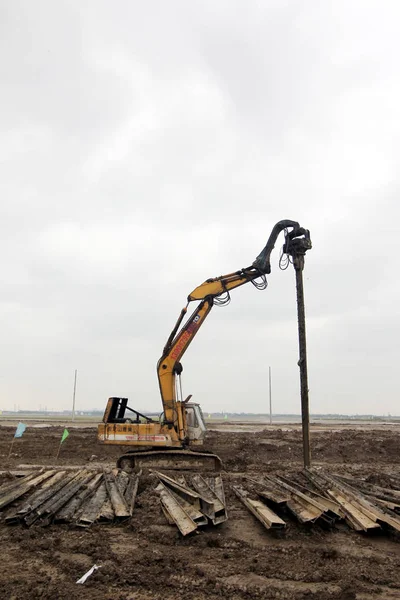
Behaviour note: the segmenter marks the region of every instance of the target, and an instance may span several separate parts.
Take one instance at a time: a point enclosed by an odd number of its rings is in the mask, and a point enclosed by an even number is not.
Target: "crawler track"
[[[152,450],[128,452],[120,457],[117,462],[118,469],[138,471],[144,468],[149,468],[173,470],[187,470],[220,472],[221,468],[221,459],[216,455],[211,453],[201,452],[195,452],[190,450],[174,449],[169,450]]]

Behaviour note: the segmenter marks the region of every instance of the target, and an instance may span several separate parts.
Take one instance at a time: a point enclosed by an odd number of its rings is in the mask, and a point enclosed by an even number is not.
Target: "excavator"
[[[183,370],[181,359],[208,316],[214,305],[222,306],[230,302],[230,291],[250,282],[259,290],[267,288],[266,275],[271,273],[270,256],[280,232],[284,231],[284,242],[282,253],[289,260],[297,255],[304,255],[311,246],[310,233],[296,222],[289,220],[281,220],[273,228],[266,245],[250,266],[222,276],[208,279],[192,291],[187,298],[187,304],[182,310],[174,327],[169,336],[157,365],[157,372],[163,410],[158,420],[149,417],[128,406],[128,398],[112,397],[108,399],[102,422],[98,426],[98,440],[106,444],[122,445],[130,448],[117,460],[117,466],[127,471],[136,471],[142,468],[154,468],[211,471],[219,471],[222,463],[217,455],[203,451],[197,451],[192,448],[203,444],[206,430],[205,421],[199,404],[190,401],[191,395],[184,399],[182,394],[181,375]],[[182,326],[189,304],[198,301],[198,305]]]

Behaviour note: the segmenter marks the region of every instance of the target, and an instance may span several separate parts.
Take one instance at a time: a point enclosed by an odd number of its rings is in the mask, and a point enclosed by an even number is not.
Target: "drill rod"
[[[311,462],[310,442],[309,433],[309,406],[308,383],[307,360],[306,336],[305,310],[303,280],[304,255],[296,255],[293,260],[296,276],[297,310],[298,316],[299,359],[298,364],[300,371],[300,383],[301,399],[302,421],[303,448],[304,466],[305,468],[309,467]]]

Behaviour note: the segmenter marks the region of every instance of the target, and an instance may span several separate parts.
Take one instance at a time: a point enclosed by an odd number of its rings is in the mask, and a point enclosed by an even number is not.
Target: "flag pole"
[[[15,436],[14,435],[10,446],[9,452],[8,455],[7,459],[8,458],[9,458],[11,454],[13,446],[15,440]]]
[[[58,448],[58,451],[56,457],[55,461],[56,460],[57,461],[59,457],[60,450],[61,448],[62,442],[61,440]]]
[[[11,454],[13,448],[14,442],[16,437],[22,437],[23,434],[26,428],[26,426],[24,423],[20,422],[18,424],[12,440],[7,458],[9,458]]]
[[[61,447],[62,443],[62,436],[61,438],[58,449],[57,454],[55,460],[56,463],[58,460]],[[65,424],[64,427],[64,431],[66,427],[66,426]]]
[[[62,444],[69,435],[69,432],[65,426],[64,428],[60,442],[55,460],[57,461],[59,457],[61,446]]]

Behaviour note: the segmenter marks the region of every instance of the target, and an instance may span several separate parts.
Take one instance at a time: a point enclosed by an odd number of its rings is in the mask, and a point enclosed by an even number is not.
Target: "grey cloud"
[[[1,110],[0,168],[2,268],[0,313],[3,321],[2,376],[0,380],[4,408],[17,396],[27,409],[41,405],[68,407],[73,369],[79,368],[80,407],[102,406],[108,394],[128,394],[140,408],[159,408],[155,363],[188,293],[205,279],[249,265],[264,245],[274,223],[283,218],[296,219],[311,230],[314,247],[307,257],[305,276],[310,360],[310,385],[313,411],[397,412],[395,369],[400,357],[395,343],[399,320],[397,305],[398,154],[400,137],[398,121],[398,3],[388,2],[384,11],[377,1],[312,5],[298,1],[258,3],[118,2],[94,2],[7,2],[1,21]],[[223,310],[215,308],[185,357],[185,389],[209,409],[266,411],[266,377],[268,364],[273,365],[275,410],[293,412],[299,409],[294,269],[281,273],[278,266],[280,240],[275,250],[268,290],[261,295],[248,285],[233,292],[231,305]]]

